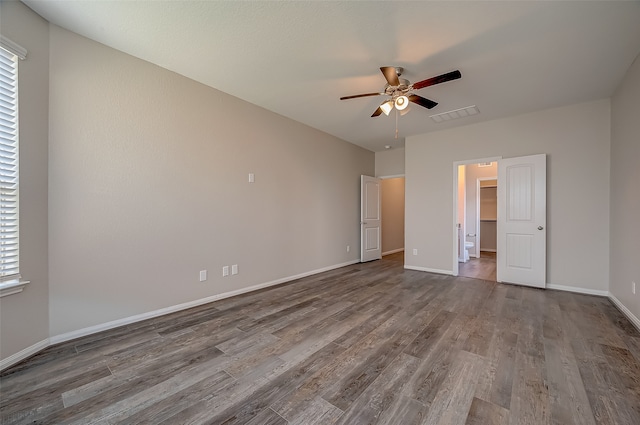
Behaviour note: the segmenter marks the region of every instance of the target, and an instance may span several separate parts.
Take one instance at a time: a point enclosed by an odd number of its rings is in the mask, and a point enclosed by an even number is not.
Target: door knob
[[[543,226],[538,226],[538,230],[543,230],[544,229]]]

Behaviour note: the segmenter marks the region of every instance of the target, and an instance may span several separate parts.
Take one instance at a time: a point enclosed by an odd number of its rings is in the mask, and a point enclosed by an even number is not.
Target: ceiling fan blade
[[[430,86],[453,80],[461,78],[461,74],[459,70],[456,70],[451,72],[447,73],[418,82],[412,84],[413,89],[419,89]]]
[[[383,111],[382,110],[380,107],[378,107],[375,112],[370,116],[372,117],[376,117],[382,114]]]
[[[408,96],[409,101],[424,107],[428,109],[431,109],[437,105],[438,103],[420,96],[413,94],[412,94]]]
[[[397,72],[395,67],[381,67],[380,69],[385,77],[387,81],[390,86],[399,86],[400,84],[398,77]]]
[[[384,95],[386,93],[381,93],[377,92],[375,93],[371,93],[348,96],[342,97],[341,96],[340,100],[344,100],[356,98],[372,96]]]

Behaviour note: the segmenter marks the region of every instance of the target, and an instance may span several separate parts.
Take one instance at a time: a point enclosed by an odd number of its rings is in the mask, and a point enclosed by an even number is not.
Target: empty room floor
[[[401,252],[370,263],[349,266],[256,292],[246,294],[57,345],[3,372],[0,378],[0,411],[3,424],[111,423],[192,424],[484,424],[640,424],[640,334],[606,298],[499,284],[494,282],[404,270]]]

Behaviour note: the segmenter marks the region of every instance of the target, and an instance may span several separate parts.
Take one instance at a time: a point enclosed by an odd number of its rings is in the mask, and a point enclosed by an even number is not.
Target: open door
[[[361,178],[361,262],[365,262],[380,259],[382,258],[381,251],[381,234],[380,179],[362,175]]]
[[[498,197],[497,277],[498,281],[542,288],[546,286],[546,154],[504,159],[498,161]]]

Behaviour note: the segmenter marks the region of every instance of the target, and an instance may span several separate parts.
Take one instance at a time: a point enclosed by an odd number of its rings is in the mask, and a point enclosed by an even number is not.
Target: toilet
[[[464,258],[464,262],[470,261],[469,260],[469,249],[471,249],[475,247],[474,242],[466,241],[465,242]]]

